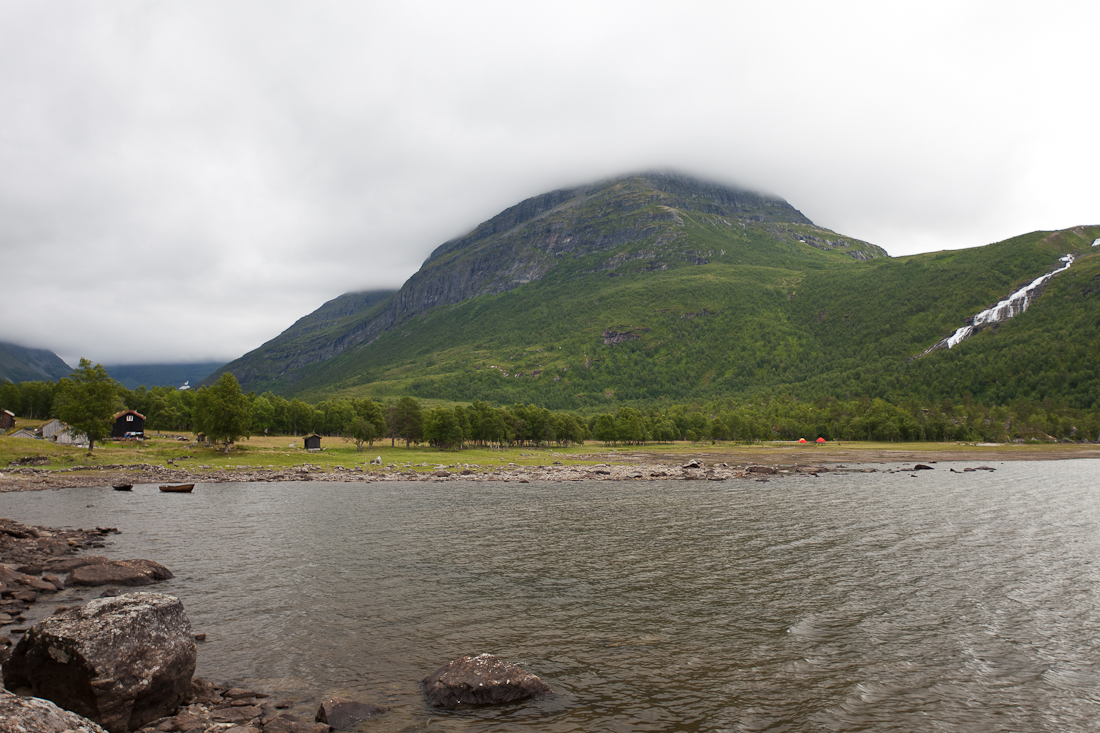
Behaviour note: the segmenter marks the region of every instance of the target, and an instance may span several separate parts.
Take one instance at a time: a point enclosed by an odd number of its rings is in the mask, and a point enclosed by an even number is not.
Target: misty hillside
[[[7,380],[12,382],[35,381],[55,381],[69,375],[72,369],[53,352],[45,349],[32,349],[9,343],[0,343],[0,382]]]
[[[105,365],[110,376],[128,389],[135,389],[139,387],[170,386],[179,387],[189,382],[191,386],[195,386],[221,366],[221,362],[207,362],[203,363]]]

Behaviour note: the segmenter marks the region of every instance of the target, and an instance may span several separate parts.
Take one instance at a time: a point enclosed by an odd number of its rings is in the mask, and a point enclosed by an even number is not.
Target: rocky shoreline
[[[648,462],[609,462],[590,465],[549,465],[527,466],[512,464],[504,466],[484,466],[473,464],[392,464],[382,467],[324,467],[307,463],[284,469],[250,468],[183,470],[148,464],[117,464],[50,469],[27,466],[11,466],[0,473],[0,492],[105,486],[119,483],[150,484],[311,481],[358,482],[391,481],[464,481],[473,482],[504,481],[529,482],[596,481],[763,479],[794,474],[817,474],[837,469],[818,464],[771,465],[750,462],[739,464],[694,459],[670,463]]]
[[[59,576],[69,572],[82,562],[90,564],[107,558],[85,557],[73,564],[75,551],[105,547],[105,537],[118,531],[114,528],[98,527],[93,530],[78,529],[72,530],[30,526],[7,519],[0,519],[0,635],[0,662],[5,661],[13,644],[12,635],[18,636],[24,633],[34,604],[64,589],[66,585]]]
[[[49,618],[60,618],[84,604],[85,598],[66,598],[64,602],[72,605],[44,608],[54,594],[71,587],[110,586],[97,598],[111,598],[126,592],[118,587],[144,586],[173,577],[170,570],[148,560],[111,561],[104,557],[76,553],[105,547],[107,536],[118,533],[116,528],[62,529],[28,525],[0,517],[0,665],[10,661],[17,639],[29,633],[34,622]],[[384,712],[386,708],[336,699],[323,701],[314,722],[304,722],[288,710],[297,704],[289,700],[277,700],[265,693],[244,689],[229,683],[214,684],[197,677],[192,680],[185,704],[170,716],[156,719],[140,729],[168,733],[329,733],[335,726],[323,721],[346,723],[350,716],[358,720]],[[19,720],[28,732],[75,730],[99,733],[104,729],[36,698],[23,697],[6,688],[0,690],[0,730],[7,730],[1,722]],[[195,634],[195,641],[204,641],[204,634]],[[64,581],[58,576],[68,574]]]

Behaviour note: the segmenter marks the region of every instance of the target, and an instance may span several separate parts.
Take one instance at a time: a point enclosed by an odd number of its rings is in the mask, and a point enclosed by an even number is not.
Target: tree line
[[[332,398],[312,404],[269,393],[243,393],[233,374],[223,374],[216,384],[190,391],[165,387],[127,389],[110,379],[103,367],[84,360],[71,376],[58,382],[29,382],[0,384],[0,407],[26,418],[60,418],[97,441],[110,433],[110,415],[127,408],[145,415],[147,431],[193,431],[225,445],[251,435],[304,435],[314,433],[354,440],[359,449],[385,439],[410,445],[426,444],[440,448],[569,445],[596,439],[606,445],[641,445],[655,442],[702,441],[829,440],[1008,442],[1014,440],[1100,440],[1100,415],[1052,402],[1023,399],[993,408],[976,402],[970,396],[926,402],[911,399],[895,403],[879,398],[838,399],[828,396],[805,402],[790,395],[643,407],[625,405],[585,416],[529,404],[497,406],[478,400],[469,405],[427,407],[409,395],[381,403],[369,398]]]

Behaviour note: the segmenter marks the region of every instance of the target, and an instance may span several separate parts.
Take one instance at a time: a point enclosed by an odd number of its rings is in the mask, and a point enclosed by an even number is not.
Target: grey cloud
[[[743,4],[701,2],[654,6],[635,3],[402,3],[398,4],[248,3],[29,4],[0,1],[0,263],[9,296],[25,306],[0,321],[0,339],[52,349],[71,361],[82,355],[103,362],[231,359],[255,347],[325,301],[345,291],[399,286],[435,247],[527,196],[624,172],[665,166],[782,195],[821,226],[879,244],[895,255],[983,244],[1030,230],[1096,222],[1097,193],[1088,47],[1063,43],[1065,27],[1091,27],[1098,10],[1056,8],[1024,16],[1008,6],[937,2],[901,7],[864,2]]]

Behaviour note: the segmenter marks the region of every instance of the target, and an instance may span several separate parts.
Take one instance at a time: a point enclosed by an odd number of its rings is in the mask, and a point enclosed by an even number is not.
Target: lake
[[[177,576],[150,589],[180,597],[196,630],[209,636],[199,647],[199,674],[215,681],[227,680],[298,701],[297,713],[312,713],[322,696],[344,696],[390,706],[390,712],[360,727],[374,731],[1096,731],[1100,715],[1100,460],[993,462],[994,472],[951,473],[976,464],[939,462],[932,471],[822,474],[773,480],[520,483],[409,482],[199,484],[192,495],[164,495],[148,484],[123,494],[108,488],[0,494],[0,515],[40,526],[118,526],[105,555],[160,561]],[[425,706],[416,681],[457,656],[491,652],[540,676],[556,693],[544,699],[497,708],[442,713]],[[98,591],[66,591],[55,600],[96,597]]]

